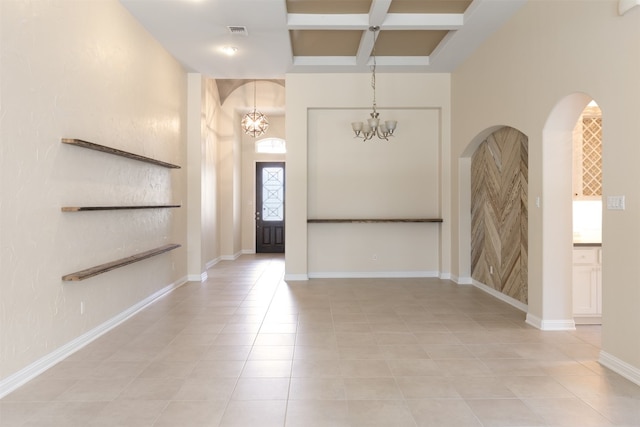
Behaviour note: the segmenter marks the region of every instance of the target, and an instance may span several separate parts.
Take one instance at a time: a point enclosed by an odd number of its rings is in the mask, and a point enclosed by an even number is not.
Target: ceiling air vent
[[[228,31],[233,35],[239,35],[246,36],[248,35],[247,28],[244,26],[227,26]]]

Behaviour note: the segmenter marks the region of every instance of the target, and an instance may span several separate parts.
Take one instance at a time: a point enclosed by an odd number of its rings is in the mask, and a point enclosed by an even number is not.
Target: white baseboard
[[[625,362],[606,352],[601,350],[600,352],[599,361],[602,365],[611,370],[622,376],[632,382],[640,386],[640,369]]]
[[[488,286],[478,281],[471,279],[471,284],[479,289],[512,306],[526,313],[528,310],[528,305],[523,303]]]
[[[240,252],[244,255],[249,255],[256,254],[256,253],[255,249],[244,249]]]
[[[0,381],[0,399],[36,377],[101,336],[119,325],[160,298],[188,282],[187,277],[183,277],[172,284],[161,289],[149,296],[112,318],[91,330],[69,342],[17,372]]]
[[[570,331],[575,330],[575,323],[573,319],[548,320],[544,320],[528,312],[526,318],[526,323],[538,329],[545,331]]]
[[[575,316],[574,319],[576,325],[601,325],[602,323],[602,316]]]
[[[438,277],[442,280],[452,280],[452,275],[449,273],[439,273]]]
[[[285,274],[284,276],[284,280],[285,282],[292,281],[308,281],[309,279],[308,275],[304,274]]]
[[[229,261],[234,261],[238,259],[242,254],[242,252],[238,252],[238,253],[231,255],[224,255],[220,256],[221,261],[222,260]]]
[[[392,271],[386,272],[312,272],[308,273],[308,278],[426,278],[439,277],[439,273],[436,271],[406,271],[404,272]]]

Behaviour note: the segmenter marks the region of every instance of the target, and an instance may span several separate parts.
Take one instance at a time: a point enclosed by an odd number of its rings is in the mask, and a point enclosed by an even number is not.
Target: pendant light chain
[[[372,52],[373,60],[371,84],[373,91],[373,112],[376,113],[377,106],[376,101],[376,66],[377,66],[375,49],[377,37],[377,32],[380,27],[372,27],[374,36]]]

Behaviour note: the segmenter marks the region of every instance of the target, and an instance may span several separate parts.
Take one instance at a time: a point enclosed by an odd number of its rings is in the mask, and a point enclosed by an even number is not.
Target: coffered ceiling
[[[450,72],[517,11],[527,0],[119,0],[136,19],[190,71],[202,73],[213,78],[237,79],[244,78],[283,78],[286,73],[309,72],[369,72],[375,43],[376,62],[380,71],[399,72]],[[238,49],[229,57],[223,53],[224,46]],[[368,29],[373,26],[381,27],[377,34]]]

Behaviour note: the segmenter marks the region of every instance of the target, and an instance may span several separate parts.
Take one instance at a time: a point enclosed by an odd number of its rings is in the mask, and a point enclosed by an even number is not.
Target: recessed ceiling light
[[[222,52],[228,56],[232,56],[236,54],[238,50],[238,48],[234,46],[223,46],[221,49]]]

